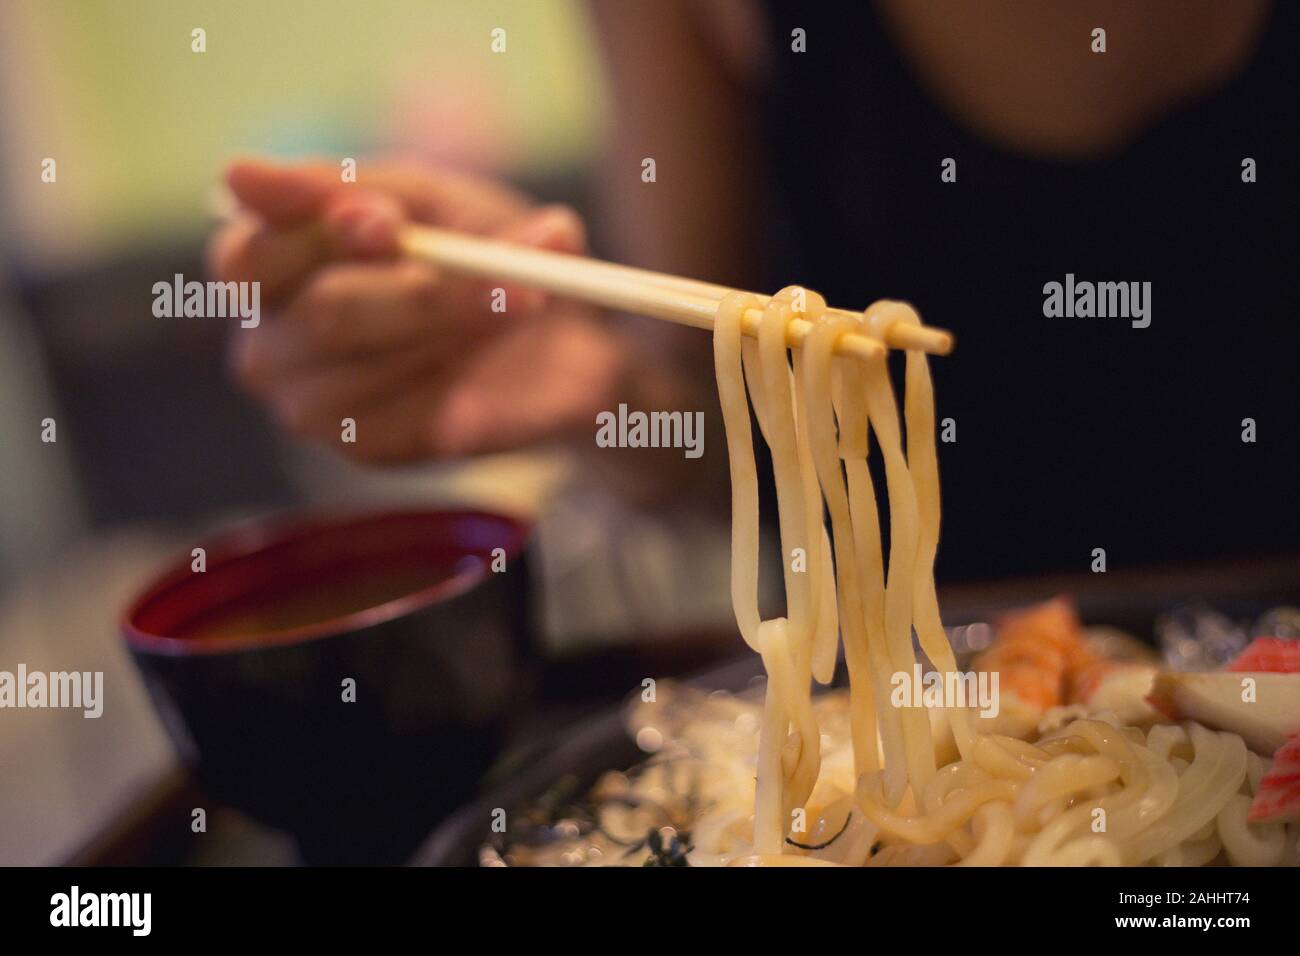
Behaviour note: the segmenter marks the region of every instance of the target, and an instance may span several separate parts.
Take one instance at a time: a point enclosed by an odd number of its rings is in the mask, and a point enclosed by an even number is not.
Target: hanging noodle
[[[925,708],[890,706],[891,675],[914,673],[913,633],[939,673],[956,673],[956,660],[941,624],[933,573],[939,537],[940,511],[933,389],[925,354],[912,351],[906,356],[903,431],[884,356],[867,361],[835,357],[835,342],[847,332],[866,330],[883,341],[891,324],[920,322],[903,302],[878,302],[858,320],[827,317],[821,296],[793,286],[779,292],[765,309],[756,342],[743,340],[740,320],[758,301],[739,292],[723,300],[715,324],[715,362],[733,483],[732,591],[736,615],[746,641],[760,653],[769,679],[759,724],[752,843],[732,856],[750,863],[776,863],[778,854],[818,855],[790,839],[798,814],[818,810],[842,817],[854,807],[882,848],[869,862],[1059,865],[1209,862],[1223,851],[1232,862],[1279,861],[1287,844],[1283,826],[1249,826],[1244,818],[1254,785],[1247,778],[1248,752],[1240,737],[1192,725],[1153,727],[1148,734],[1098,715],[1072,721],[1032,743],[977,732],[967,709],[950,707],[944,713],[959,759],[938,771],[933,726]],[[757,485],[749,418],[750,401],[771,454],[776,487],[787,614],[764,622],[758,613],[758,538]],[[810,675],[827,683],[838,626],[849,676],[847,718],[852,764],[828,790],[833,806],[809,807],[820,769],[820,734]],[[883,554],[880,507],[866,461],[872,434],[884,463],[890,548]],[[792,368],[784,331],[796,314],[814,324]],[[824,509],[829,518],[830,540],[819,535]]]
[[[661,701],[639,705],[632,722],[666,742],[654,760],[630,775],[612,774],[595,789],[608,795],[580,842],[549,844],[531,859],[541,862],[596,863],[646,852],[636,833],[690,830],[690,863],[746,865],[1196,865],[1219,861],[1250,866],[1295,862],[1297,825],[1247,823],[1247,810],[1265,772],[1265,762],[1237,736],[1191,723],[1127,726],[1113,713],[1074,705],[1045,712],[1026,738],[980,729],[973,710],[951,705],[940,711],[892,705],[893,678],[919,667],[912,636],[939,674],[957,675],[957,662],[941,623],[933,572],[941,528],[933,386],[924,353],[906,354],[902,423],[883,354],[868,361],[834,354],[839,337],[864,330],[883,342],[892,324],[920,321],[903,302],[878,302],[857,319],[827,314],[824,299],[811,291],[789,286],[763,306],[749,293],[728,294],[717,311],[714,335],[715,368],[727,440],[732,491],[732,602],[742,639],[761,656],[768,680],[761,702],[661,686]],[[786,608],[785,615],[764,620],[759,611],[759,501],[750,405],[771,455],[776,490]],[[1028,660],[1044,668],[1033,689],[1052,707],[1066,650],[1032,640],[1008,650],[1001,660]],[[842,639],[849,691],[813,695],[813,682],[830,683]],[[814,324],[792,365],[785,330],[796,315]],[[882,459],[886,495],[881,503],[867,461],[872,437]],[[742,335],[742,316],[763,309],[756,339]],[[882,544],[882,505],[889,521],[888,555]],[[942,751],[943,733],[951,732],[952,750]]]

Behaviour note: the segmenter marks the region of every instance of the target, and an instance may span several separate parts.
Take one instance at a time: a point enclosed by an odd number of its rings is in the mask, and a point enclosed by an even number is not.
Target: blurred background
[[[234,155],[365,157],[395,154],[484,172],[594,215],[594,171],[614,125],[596,29],[581,0],[276,0],[5,1],[0,10],[0,670],[103,670],[110,702],[105,720],[59,710],[0,711],[0,865],[73,860],[175,771],[175,758],[116,634],[118,610],[162,561],[187,552],[198,537],[240,519],[305,504],[464,503],[521,514],[538,522],[542,638],[555,655],[662,634],[731,633],[726,516],[639,506],[575,483],[570,459],[548,450],[402,469],[365,469],[287,438],[228,381],[224,322],[154,319],[151,285],[176,273],[199,277],[220,171]],[[874,29],[773,1],[772,38],[788,43],[790,23],[807,24],[824,51],[813,67],[787,66],[764,101],[773,169],[788,175],[783,203],[812,211],[799,230],[771,226],[761,237],[773,288],[798,278],[850,307],[884,294],[914,299],[927,319],[958,332],[959,354],[935,368],[941,414],[975,395],[990,399],[988,417],[962,417],[963,444],[942,448],[947,509],[939,569],[946,582],[1085,567],[1098,539],[1135,564],[1227,555],[1249,559],[1298,549],[1297,509],[1252,514],[1251,502],[1280,500],[1295,483],[1288,459],[1298,410],[1293,353],[1269,335],[1296,328],[1297,126],[1279,62],[1294,57],[1295,18],[1276,12],[1242,78],[1210,92],[1194,113],[1178,104],[1130,149],[1085,160],[1024,158],[950,120]],[[1064,324],[1018,355],[1042,323],[1040,287],[1071,270],[1086,279],[1155,281],[1155,325],[1143,333],[1103,322]],[[1228,401],[1216,391],[1216,361],[1232,364],[1256,386]],[[939,156],[962,156],[962,191],[936,192]],[[1040,450],[991,457],[984,443],[1019,431]],[[799,175],[808,142],[829,142],[822,174]],[[1238,164],[1247,153],[1262,154],[1260,183],[1243,193]],[[1245,447],[1236,438],[1244,415],[1259,416],[1268,441]],[[489,55],[489,31],[509,20],[510,55]],[[1064,367],[1092,375],[1086,393],[1061,384]],[[206,29],[207,53],[190,52],[190,31]],[[44,418],[57,421],[57,443],[39,441]],[[57,159],[57,184],[40,181],[45,158]],[[248,862],[217,847],[204,862]],[[1118,434],[1120,445],[1093,456],[1094,443]],[[696,277],[728,279],[701,262]]]
[[[505,176],[537,196],[587,209],[587,177],[605,127],[600,66],[583,5],[575,0],[464,3],[451,0],[375,3],[135,0],[126,4],[20,0],[0,6],[0,592],[0,668],[104,670],[110,701],[107,719],[92,721],[70,711],[5,711],[0,718],[0,865],[66,860],[174,766],[174,757],[117,636],[117,615],[128,597],[163,560],[188,551],[194,538],[238,519],[305,503],[436,502],[473,504],[542,518],[539,536],[552,539],[545,635],[560,646],[727,622],[725,529],[648,515],[586,493],[580,507],[564,496],[566,460],[545,452],[389,471],[362,468],[287,439],[229,383],[224,358],[225,323],[159,321],[151,315],[152,283],[177,273],[200,277],[214,190],[226,161],[247,152],[288,157],[396,154]],[[488,57],[489,32],[509,13],[510,56]],[[190,30],[207,30],[207,54],[190,53]],[[39,181],[44,158],[57,159],[57,185]],[[40,442],[40,421],[57,420],[57,443]],[[662,588],[617,599],[635,579]]]

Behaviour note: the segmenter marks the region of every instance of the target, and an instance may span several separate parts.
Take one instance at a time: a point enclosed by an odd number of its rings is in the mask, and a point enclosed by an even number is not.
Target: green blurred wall
[[[10,214],[6,240],[34,267],[73,266],[112,251],[199,236],[204,229],[211,187],[225,158],[245,151],[360,156],[397,149],[450,157],[512,175],[545,176],[583,165],[599,138],[601,108],[599,68],[581,5],[577,0],[208,0],[6,0],[0,7],[0,131],[5,204]],[[59,161],[57,186],[40,183],[40,163],[47,155]],[[498,26],[507,30],[507,52],[491,52],[491,31]],[[191,53],[191,29],[207,30],[207,53]]]

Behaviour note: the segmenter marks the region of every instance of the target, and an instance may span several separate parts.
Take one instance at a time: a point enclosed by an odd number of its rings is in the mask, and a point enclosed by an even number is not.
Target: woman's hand
[[[232,370],[244,389],[266,405],[287,429],[367,462],[388,463],[506,450],[594,428],[595,413],[612,405],[625,365],[622,341],[590,309],[505,284],[505,312],[492,312],[493,284],[440,274],[434,266],[398,257],[397,231],[410,220],[575,254],[585,250],[584,227],[566,206],[537,207],[507,186],[469,175],[411,166],[362,167],[356,183],[342,183],[336,164],[283,165],[251,160],[233,163],[226,178],[245,213],[216,234],[209,249],[211,271],[222,281],[260,281],[262,306],[271,316],[255,328],[237,328],[231,343]],[[356,421],[355,443],[341,442],[345,417]]]

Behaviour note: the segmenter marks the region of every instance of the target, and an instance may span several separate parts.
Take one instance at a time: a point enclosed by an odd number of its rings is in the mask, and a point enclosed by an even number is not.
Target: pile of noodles
[[[1047,713],[1034,743],[988,736],[971,761],[958,760],[940,769],[917,801],[910,794],[894,809],[856,783],[847,692],[830,691],[816,696],[812,710],[821,730],[821,771],[796,832],[788,834],[781,855],[762,860],[769,865],[1147,865],[1186,866],[1216,864],[1263,866],[1300,864],[1300,824],[1247,824],[1246,811],[1267,763],[1234,734],[1211,731],[1195,723],[1154,725],[1148,730],[1121,726],[1113,714],[1101,712],[1079,719],[1066,707]],[[692,866],[753,865],[754,783],[764,702],[760,696],[702,692],[661,680],[655,702],[638,701],[629,712],[629,730],[652,752],[638,768],[605,774],[580,805],[557,806],[540,840],[486,849],[483,862],[498,865],[642,865],[653,857],[644,837],[657,830],[665,847],[675,838]],[[1095,832],[1098,808],[1105,811],[1106,833]],[[942,716],[931,718],[939,731]]]

